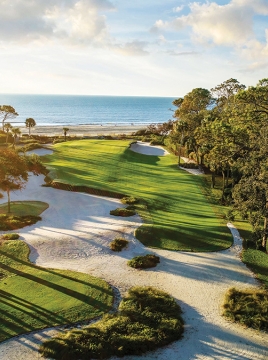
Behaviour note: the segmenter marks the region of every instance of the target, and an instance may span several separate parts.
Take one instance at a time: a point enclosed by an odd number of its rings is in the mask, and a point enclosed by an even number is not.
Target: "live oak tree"
[[[16,141],[20,134],[21,134],[21,130],[18,128],[12,128],[11,130],[13,138],[13,147],[15,147]]]
[[[27,118],[25,122],[26,127],[29,129],[29,137],[31,133],[31,128],[35,127],[36,125],[36,123],[34,119],[32,118]]]
[[[13,149],[8,148],[0,149],[0,190],[1,190],[7,193],[8,203],[8,211],[10,214],[10,193],[16,190],[20,190],[24,188],[27,182],[28,178],[28,173],[31,172],[35,175],[41,174],[41,173],[45,174],[46,170],[40,160],[38,156],[21,156]]]
[[[12,106],[8,105],[0,105],[0,118],[2,121],[2,129],[4,132],[4,125],[6,120],[14,119],[15,118],[19,115]]]
[[[4,130],[5,130],[7,135],[6,136],[6,144],[7,144],[10,131],[12,129],[12,125],[9,123],[5,123],[4,126]]]

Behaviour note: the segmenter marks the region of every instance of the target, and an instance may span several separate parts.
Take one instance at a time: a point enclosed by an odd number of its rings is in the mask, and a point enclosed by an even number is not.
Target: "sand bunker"
[[[131,145],[130,149],[135,152],[146,155],[157,156],[164,156],[169,154],[168,151],[167,151],[160,146],[150,146],[150,144],[145,142],[142,142],[138,141],[137,143],[131,144]]]

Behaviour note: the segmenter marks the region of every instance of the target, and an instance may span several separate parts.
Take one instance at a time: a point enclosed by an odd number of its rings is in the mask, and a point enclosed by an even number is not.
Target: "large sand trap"
[[[32,176],[25,190],[11,195],[13,200],[38,200],[48,202],[50,206],[42,215],[43,220],[35,225],[21,229],[20,235],[31,248],[30,260],[41,266],[76,270],[100,277],[119,289],[121,295],[133,285],[150,285],[166,291],[177,299],[183,310],[183,317],[185,321],[185,334],[183,339],[159,350],[140,356],[129,356],[124,359],[171,360],[220,359],[263,360],[268,358],[268,334],[242,328],[227,321],[221,315],[221,306],[226,290],[234,286],[239,288],[256,287],[257,283],[252,274],[240,260],[241,242],[238,232],[229,223],[234,239],[234,245],[228,250],[216,253],[189,253],[147,249],[134,238],[133,230],[142,223],[138,216],[123,219],[111,216],[108,212],[118,206],[118,200],[80,193],[68,192],[40,186],[43,180],[41,176],[37,177]],[[41,342],[57,332],[53,328],[25,335],[19,336],[0,344],[0,360],[32,360],[41,359],[37,349]],[[161,263],[153,270],[138,271],[127,266],[126,261],[136,255],[148,252],[152,252],[161,257]],[[108,245],[114,236],[119,234],[130,240],[130,247],[120,253],[111,252]],[[6,202],[6,197],[0,201]]]

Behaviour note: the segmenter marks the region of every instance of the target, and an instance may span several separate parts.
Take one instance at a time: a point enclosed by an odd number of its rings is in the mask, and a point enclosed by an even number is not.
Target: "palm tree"
[[[13,142],[13,147],[15,147],[15,144],[18,137],[21,133],[21,130],[18,128],[12,128],[11,130],[12,132],[14,141]]]
[[[6,137],[6,145],[8,141],[9,131],[13,128],[11,124],[10,123],[6,123],[5,125],[4,123],[4,128],[6,132],[7,136]]]
[[[69,128],[65,127],[63,129],[65,141],[66,141],[67,132],[69,131]]]
[[[32,118],[27,118],[25,122],[26,127],[29,128],[29,135],[30,137],[31,128],[37,125],[36,124],[36,123],[34,119]]]

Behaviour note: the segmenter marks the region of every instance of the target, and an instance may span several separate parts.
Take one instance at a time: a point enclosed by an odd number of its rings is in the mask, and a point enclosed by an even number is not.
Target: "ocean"
[[[0,105],[12,105],[20,116],[10,121],[13,126],[22,126],[25,122],[26,118],[34,118],[36,122],[37,126],[46,126],[57,125],[61,126],[68,125],[130,125],[147,125],[153,123],[162,123],[172,119],[174,108],[172,104],[174,98],[164,97],[143,97],[121,96],[92,96],[58,95],[40,95],[0,94]]]

